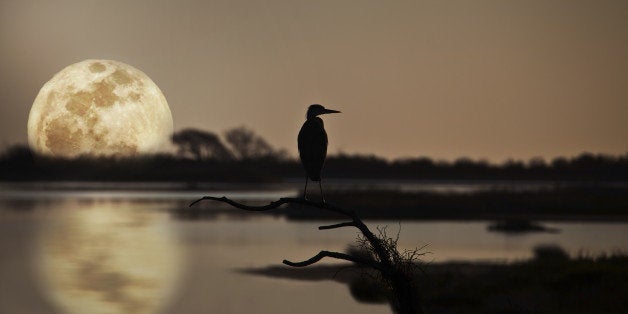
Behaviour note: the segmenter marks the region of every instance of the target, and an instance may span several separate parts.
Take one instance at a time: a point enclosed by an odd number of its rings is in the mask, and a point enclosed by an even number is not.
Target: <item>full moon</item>
[[[31,109],[28,122],[28,139],[30,147],[37,153],[51,156],[71,158],[83,155],[92,156],[110,156],[123,157],[163,150],[168,144],[173,128],[172,116],[166,100],[158,86],[143,72],[125,63],[109,60],[86,60],[68,66],[53,76],[40,90]]]

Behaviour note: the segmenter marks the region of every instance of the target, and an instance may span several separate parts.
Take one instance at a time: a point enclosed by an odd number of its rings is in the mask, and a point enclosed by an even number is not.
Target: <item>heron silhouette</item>
[[[313,104],[308,107],[305,124],[303,124],[298,135],[298,146],[301,162],[306,172],[306,176],[304,192],[304,198],[307,199],[307,191],[308,179],[319,182],[319,186],[321,194],[321,199],[324,204],[325,200],[322,187],[321,171],[327,154],[328,139],[327,134],[324,128],[324,124],[322,119],[317,116],[332,113],[340,113],[340,111],[328,109],[319,104]]]

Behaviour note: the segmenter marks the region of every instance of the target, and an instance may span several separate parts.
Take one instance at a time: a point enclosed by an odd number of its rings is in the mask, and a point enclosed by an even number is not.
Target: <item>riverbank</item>
[[[628,221],[628,188],[620,187],[581,186],[540,190],[488,190],[470,193],[453,193],[389,191],[334,191],[326,192],[326,201],[342,207],[355,210],[361,218],[376,220],[532,220],[555,221]],[[308,208],[290,207],[281,212],[289,219],[297,220],[326,219],[334,219],[341,218],[332,213]],[[312,199],[317,200],[315,194]]]
[[[617,182],[524,182],[518,183],[499,181],[333,181],[325,186],[325,201],[344,208],[354,210],[365,220],[385,220],[396,221],[407,220],[496,221],[505,222],[504,227],[513,226],[512,222],[517,222],[517,227],[532,221],[628,221],[628,184]],[[70,182],[51,182],[0,184],[0,200],[18,200],[22,202],[71,198],[82,199],[114,199],[149,202],[157,202],[171,206],[173,214],[182,219],[210,219],[218,213],[226,215],[240,216],[240,212],[224,204],[207,201],[189,208],[191,202],[205,195],[224,196],[253,205],[265,204],[283,197],[302,197],[302,182],[286,182],[270,184],[214,182],[196,183],[192,185],[174,182],[131,183],[107,182]],[[344,218],[329,212],[301,206],[287,206],[264,213],[296,221],[304,220],[335,220]],[[308,198],[315,201],[320,200],[317,186],[311,186],[308,192]]]
[[[427,313],[628,313],[628,301],[624,298],[628,293],[628,256],[620,253],[596,256],[580,256],[570,257],[559,247],[537,247],[534,251],[534,257],[529,260],[507,263],[483,262],[459,262],[429,263],[421,265],[423,272],[416,275],[416,282]],[[337,264],[310,267],[299,269],[277,266],[258,269],[244,269],[236,271],[248,274],[277,278],[308,281],[331,280],[347,285],[355,299],[362,302],[379,303],[387,302],[385,290],[368,275],[364,275],[363,271],[348,264]]]

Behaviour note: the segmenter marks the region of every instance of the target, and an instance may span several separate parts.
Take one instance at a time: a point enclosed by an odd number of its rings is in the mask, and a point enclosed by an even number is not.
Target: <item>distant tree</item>
[[[33,158],[31,149],[26,145],[19,144],[15,144],[8,147],[4,150],[0,156],[0,160],[29,160]]]
[[[394,161],[394,164],[401,165],[411,165],[418,168],[431,168],[435,166],[435,163],[431,158],[422,156],[423,157],[409,158],[401,158]]]
[[[547,166],[547,164],[544,158],[542,157],[537,156],[532,158],[528,161],[528,167],[531,169],[545,169]]]
[[[233,128],[225,132],[225,139],[230,146],[236,158],[243,160],[270,157],[279,159],[283,159],[286,154],[285,151],[281,150],[277,151],[265,140],[260,136],[256,134],[251,130],[243,126],[239,127]]]
[[[573,158],[571,161],[572,166],[576,168],[583,169],[590,169],[595,167],[602,163],[604,159],[602,156],[596,156],[593,154],[588,152],[584,152],[579,155]]]
[[[559,170],[561,170],[567,167],[569,164],[568,160],[564,157],[557,157],[552,160],[551,165],[554,169]]]
[[[189,158],[201,161],[200,160],[214,159],[223,161],[233,159],[233,155],[216,134],[210,132],[189,128],[174,133],[172,139],[173,143],[177,146],[177,153],[180,157]]]
[[[39,178],[41,175],[41,170],[35,165],[35,156],[34,154],[27,145],[16,144],[8,147],[0,154],[0,180],[29,180],[35,178]]]
[[[454,167],[463,169],[467,168],[471,168],[475,166],[475,162],[471,159],[467,157],[460,157],[454,161]]]
[[[521,170],[525,168],[524,162],[519,160],[509,159],[505,161],[502,167],[505,169],[510,170]]]

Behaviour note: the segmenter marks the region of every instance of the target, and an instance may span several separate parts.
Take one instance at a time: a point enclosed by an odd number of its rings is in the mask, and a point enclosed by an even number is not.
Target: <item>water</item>
[[[97,191],[51,191],[31,190],[22,192],[12,191],[0,195],[0,313],[261,313],[390,313],[387,305],[357,303],[352,297],[347,286],[333,281],[304,281],[281,279],[244,274],[236,270],[280,264],[283,259],[297,261],[307,259],[323,249],[342,251],[355,240],[357,232],[349,228],[321,231],[316,227],[330,222],[295,222],[276,217],[252,213],[242,216],[223,215],[210,220],[183,220],[172,212],[198,196],[198,192],[170,191],[151,192]],[[540,244],[559,244],[573,255],[620,251],[627,252],[628,223],[546,223],[547,226],[562,230],[559,234],[541,233],[511,236],[486,231],[488,222],[408,222],[397,223],[368,221],[370,227],[388,225],[388,233],[394,235],[401,228],[399,244],[403,248],[426,247],[425,261],[474,260],[511,261],[530,257],[532,248]],[[225,194],[242,199],[271,199],[286,191],[261,191],[245,192],[226,189],[212,194]]]
[[[124,195],[136,197],[142,197],[138,191],[144,191],[148,197],[153,193],[167,192],[169,198],[191,197],[194,192],[189,192],[190,188],[197,190],[210,190],[216,193],[221,191],[226,192],[250,194],[255,193],[263,198],[270,197],[269,193],[287,196],[281,193],[297,194],[303,187],[303,178],[294,178],[278,183],[253,184],[208,182],[196,182],[191,184],[184,182],[86,182],[82,181],[48,182],[0,183],[0,198],[11,197],[28,196],[35,192],[38,196],[58,195],[49,190],[105,192],[115,195]],[[325,179],[325,186],[328,191],[361,190],[389,190],[409,192],[456,193],[469,193],[498,190],[505,191],[541,191],[562,188],[587,186],[624,188],[628,187],[628,182],[597,182],[514,180],[427,180],[337,179]]]

